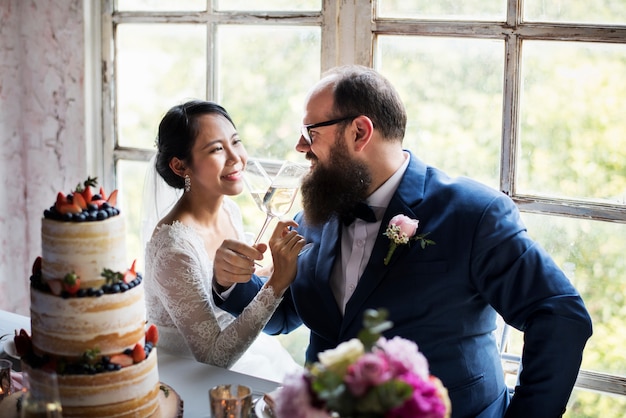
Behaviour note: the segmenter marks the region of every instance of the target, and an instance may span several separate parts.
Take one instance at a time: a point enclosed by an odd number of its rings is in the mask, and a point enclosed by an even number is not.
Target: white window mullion
[[[85,45],[85,126],[84,135],[86,147],[86,161],[87,173],[92,176],[97,176],[108,190],[112,190],[114,184],[104,177],[104,147],[102,132],[102,103],[103,98],[102,73],[102,40],[107,38],[102,37],[102,16],[101,2],[84,2],[85,9],[84,13],[85,23],[84,27]]]
[[[321,73],[337,65],[338,61],[339,49],[337,33],[338,31],[338,26],[337,22],[338,18],[340,3],[334,0],[323,0],[322,9],[321,40],[322,46],[320,64],[321,62]]]
[[[217,43],[217,24],[211,19],[207,24],[206,30],[208,39],[206,45],[207,49],[206,53],[207,59],[206,67],[207,73],[206,81],[207,85],[207,89],[206,94],[207,100],[211,100],[215,101],[217,99],[219,92],[219,87],[218,82],[219,78],[217,60],[218,56]]]
[[[324,0],[322,11],[322,72],[334,66],[349,64],[359,64],[368,66],[372,65],[372,0],[350,0],[338,2],[333,0]]]
[[[516,154],[518,149],[519,127],[520,88],[521,78],[520,72],[521,52],[522,43],[520,38],[515,35],[511,35],[505,41],[504,85],[503,92],[502,144],[500,170],[500,190],[510,196],[515,195]]]
[[[354,63],[367,66],[372,66],[373,62],[373,49],[375,36],[373,31],[374,27],[374,7],[372,3],[376,0],[356,0],[355,15],[355,45],[354,45],[356,53]]]
[[[115,152],[117,125],[115,114],[116,107],[115,82],[115,32],[113,20],[114,0],[104,0],[102,3],[102,37],[101,48],[102,58],[100,62],[100,74],[102,85],[101,95],[102,115],[102,157],[103,161],[100,182],[103,186],[109,190],[113,190],[117,186],[115,180]]]

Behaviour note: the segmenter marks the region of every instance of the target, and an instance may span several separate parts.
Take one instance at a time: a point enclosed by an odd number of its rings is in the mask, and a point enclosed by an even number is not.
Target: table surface
[[[184,417],[203,418],[210,417],[208,394],[210,388],[219,384],[226,384],[230,383],[243,384],[251,387],[255,398],[274,390],[279,386],[279,382],[272,381],[197,362],[192,359],[175,356],[162,352],[158,352],[158,365],[160,381],[172,387],[183,400]],[[30,332],[30,321],[28,317],[0,310],[0,336],[7,334],[14,335],[15,330],[24,329]],[[8,357],[3,353],[0,349],[0,357]],[[8,338],[4,338],[0,344],[3,345]]]

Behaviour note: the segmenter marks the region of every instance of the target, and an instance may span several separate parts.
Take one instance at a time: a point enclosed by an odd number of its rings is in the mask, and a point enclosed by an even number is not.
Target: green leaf
[[[105,278],[107,284],[114,284],[123,280],[123,274],[119,272],[115,272],[111,270],[110,269],[104,268],[102,274],[101,272],[101,276]]]
[[[99,348],[92,348],[94,349],[89,349],[84,352],[82,356],[84,361],[88,363],[92,363],[97,357],[100,353],[100,352]]]
[[[342,376],[329,370],[320,368],[316,370],[316,373],[312,379],[311,386],[314,392],[317,393],[318,397],[326,401],[341,394],[345,389],[344,382],[343,384]]]
[[[388,312],[384,307],[377,310],[373,309],[369,309],[364,312],[364,318],[363,320],[364,328],[359,332],[358,337],[363,344],[367,352],[369,352],[381,336],[383,332],[393,327],[393,323],[387,320]]]

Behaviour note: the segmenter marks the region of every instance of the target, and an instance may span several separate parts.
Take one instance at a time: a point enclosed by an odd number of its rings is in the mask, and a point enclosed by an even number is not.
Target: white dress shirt
[[[337,258],[333,267],[330,279],[330,285],[338,305],[344,314],[345,306],[352,295],[367,264],[379,231],[384,213],[392,197],[400,183],[404,173],[408,166],[410,158],[408,153],[405,153],[405,161],[399,169],[384,183],[364,201],[374,210],[377,221],[370,223],[358,218],[348,226],[343,226],[341,233],[341,254]]]

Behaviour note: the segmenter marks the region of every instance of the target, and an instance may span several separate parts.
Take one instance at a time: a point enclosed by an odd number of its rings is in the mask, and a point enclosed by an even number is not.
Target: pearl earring
[[[184,180],[184,188],[185,192],[189,192],[191,189],[191,181],[189,175],[185,175]]]

